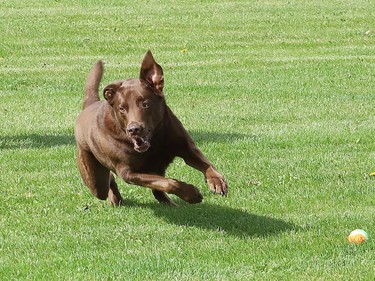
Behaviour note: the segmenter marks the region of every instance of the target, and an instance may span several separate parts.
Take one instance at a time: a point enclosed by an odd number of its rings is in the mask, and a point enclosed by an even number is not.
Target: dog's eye
[[[148,101],[144,101],[141,103],[141,107],[144,109],[148,109],[150,106]]]
[[[126,110],[122,105],[121,107],[120,105],[119,110],[121,113],[125,113],[126,111]]]

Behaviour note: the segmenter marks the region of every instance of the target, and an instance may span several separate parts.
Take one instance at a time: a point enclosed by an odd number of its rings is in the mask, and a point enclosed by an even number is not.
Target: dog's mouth
[[[141,153],[146,152],[150,147],[151,146],[148,135],[147,135],[143,137],[137,136],[131,136],[131,140],[132,140],[134,146],[134,150]]]

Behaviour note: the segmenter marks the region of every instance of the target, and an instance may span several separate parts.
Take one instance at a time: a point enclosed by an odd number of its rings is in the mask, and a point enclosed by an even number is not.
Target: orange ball
[[[356,229],[349,234],[348,239],[349,243],[361,244],[362,243],[367,241],[368,239],[368,235],[364,230],[360,229]]]

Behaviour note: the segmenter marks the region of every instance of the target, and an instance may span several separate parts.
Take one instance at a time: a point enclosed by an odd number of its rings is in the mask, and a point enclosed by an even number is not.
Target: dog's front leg
[[[186,147],[183,151],[181,156],[188,165],[202,172],[206,179],[208,185],[210,189],[213,193],[217,193],[225,196],[228,192],[228,186],[224,178],[216,169],[213,165],[204,155],[194,143],[192,140],[189,140]]]
[[[183,200],[191,204],[199,203],[202,201],[203,197],[199,191],[195,186],[173,179],[167,178],[157,175],[137,173],[126,171],[121,171],[118,175],[125,181],[128,183],[145,187],[170,194],[174,194]]]

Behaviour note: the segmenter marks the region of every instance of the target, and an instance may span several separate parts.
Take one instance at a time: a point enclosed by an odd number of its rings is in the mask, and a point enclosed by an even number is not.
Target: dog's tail
[[[94,66],[90,72],[87,78],[85,86],[85,94],[83,102],[83,109],[84,109],[90,105],[100,100],[98,90],[99,92],[99,86],[104,70],[104,64],[100,59]]]

